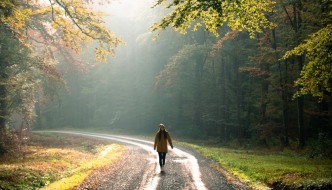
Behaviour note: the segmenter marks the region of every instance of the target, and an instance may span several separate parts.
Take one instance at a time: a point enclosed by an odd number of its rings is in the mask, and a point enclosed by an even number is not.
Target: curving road
[[[61,131],[50,131],[53,132],[84,136],[95,138],[107,139],[117,143],[125,145],[127,147],[122,157],[115,162],[108,170],[103,177],[103,180],[98,182],[98,187],[82,187],[78,189],[103,189],[107,190],[111,189],[118,190],[129,190],[140,189],[152,190],[156,189],[161,190],[212,190],[245,189],[251,189],[243,184],[236,183],[235,185],[228,182],[224,175],[210,167],[211,162],[190,149],[182,147],[178,148],[170,149],[166,157],[165,171],[161,173],[158,162],[158,156],[157,152],[153,150],[153,142],[129,137],[96,133]]]

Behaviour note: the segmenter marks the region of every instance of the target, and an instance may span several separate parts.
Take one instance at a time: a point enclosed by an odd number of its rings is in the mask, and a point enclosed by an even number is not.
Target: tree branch
[[[295,26],[287,10],[285,6],[282,6],[289,20],[292,27],[295,28]]]
[[[58,0],[55,0],[55,1],[59,6],[63,8],[65,12],[69,17],[72,21],[79,29],[83,34],[95,40],[102,40],[106,38],[97,37],[94,37],[94,36],[87,32],[79,25],[75,19],[75,18],[64,4]],[[53,19],[52,17],[53,21],[55,21],[54,17]],[[52,1],[50,0],[49,0],[50,2]],[[53,10],[53,7],[52,8]]]

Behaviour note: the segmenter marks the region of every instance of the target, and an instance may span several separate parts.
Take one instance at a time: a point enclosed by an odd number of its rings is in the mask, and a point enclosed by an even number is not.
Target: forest
[[[1,0],[0,5],[0,155],[17,151],[28,139],[30,130],[67,129],[105,129],[134,134],[152,135],[157,131],[159,123],[164,123],[168,131],[178,138],[209,140],[225,145],[240,147],[312,147],[316,154],[327,156],[332,155],[332,62],[332,5],[330,0],[240,0],[142,0],[138,1],[46,0]]]

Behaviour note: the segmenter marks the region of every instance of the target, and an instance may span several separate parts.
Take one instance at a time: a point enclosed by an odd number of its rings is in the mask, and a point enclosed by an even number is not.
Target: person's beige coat
[[[170,136],[168,132],[166,132],[166,137],[165,139],[164,135],[161,135],[160,139],[159,137],[159,133],[157,133],[155,137],[154,148],[155,150],[156,148],[157,152],[162,152],[167,153],[168,149],[167,142],[168,140],[168,142],[172,148],[173,146],[172,141]]]

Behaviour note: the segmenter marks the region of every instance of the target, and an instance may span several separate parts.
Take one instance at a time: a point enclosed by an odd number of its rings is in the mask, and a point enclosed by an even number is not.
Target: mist
[[[172,124],[165,121],[168,119],[167,108],[158,103],[158,93],[155,85],[156,81],[156,77],[167,63],[170,56],[176,52],[179,47],[174,46],[176,39],[182,36],[172,31],[166,31],[156,40],[152,40],[158,33],[152,33],[149,28],[161,17],[160,9],[152,9],[153,1],[149,0],[142,0],[140,1],[115,1],[106,5],[93,5],[93,8],[105,12],[108,16],[104,18],[108,27],[126,43],[116,49],[115,57],[109,58],[107,63],[94,64],[91,54],[91,49],[85,50],[81,59],[89,61],[87,71],[81,72],[68,72],[65,74],[66,90],[60,92],[58,98],[46,104],[43,108],[40,120],[36,127],[49,128],[101,128],[116,129],[132,131],[144,131],[157,130],[159,123],[165,123],[171,129]],[[64,70],[69,69],[64,64]],[[169,36],[170,40],[163,36]]]
[[[156,2],[151,0],[131,1],[113,1],[109,4],[99,5],[93,4],[92,8],[106,13],[105,22],[109,29],[125,42],[115,49],[115,57],[109,57],[106,63],[95,63],[93,52],[94,47],[85,48],[80,58],[86,62],[80,69],[67,63],[60,63],[59,68],[63,71],[65,84],[53,99],[44,104],[39,104],[40,110],[34,127],[44,129],[63,128],[76,129],[80,128],[111,130],[125,133],[146,134],[154,134],[160,123],[165,124],[166,128],[177,136],[203,139],[212,138],[227,143],[233,141],[244,143],[248,141],[259,144],[281,139],[288,139],[290,135],[296,137],[298,129],[296,101],[291,97],[296,90],[286,87],[293,85],[298,76],[297,69],[291,61],[281,64],[279,49],[287,49],[289,38],[284,31],[290,30],[291,26],[281,22],[273,39],[270,32],[256,34],[256,38],[252,38],[248,31],[239,32],[231,30],[229,26],[225,24],[218,29],[219,36],[214,35],[203,26],[194,31],[188,28],[185,35],[170,27],[163,30],[152,32],[151,28],[153,24],[159,21],[171,11],[162,6],[153,7]],[[304,117],[306,121],[307,134],[318,134],[320,130],[329,130],[323,117],[318,118],[311,113],[319,111],[315,106],[319,104],[315,99],[307,99],[307,104],[305,109],[310,110]],[[323,122],[320,129],[315,128],[314,122]]]

